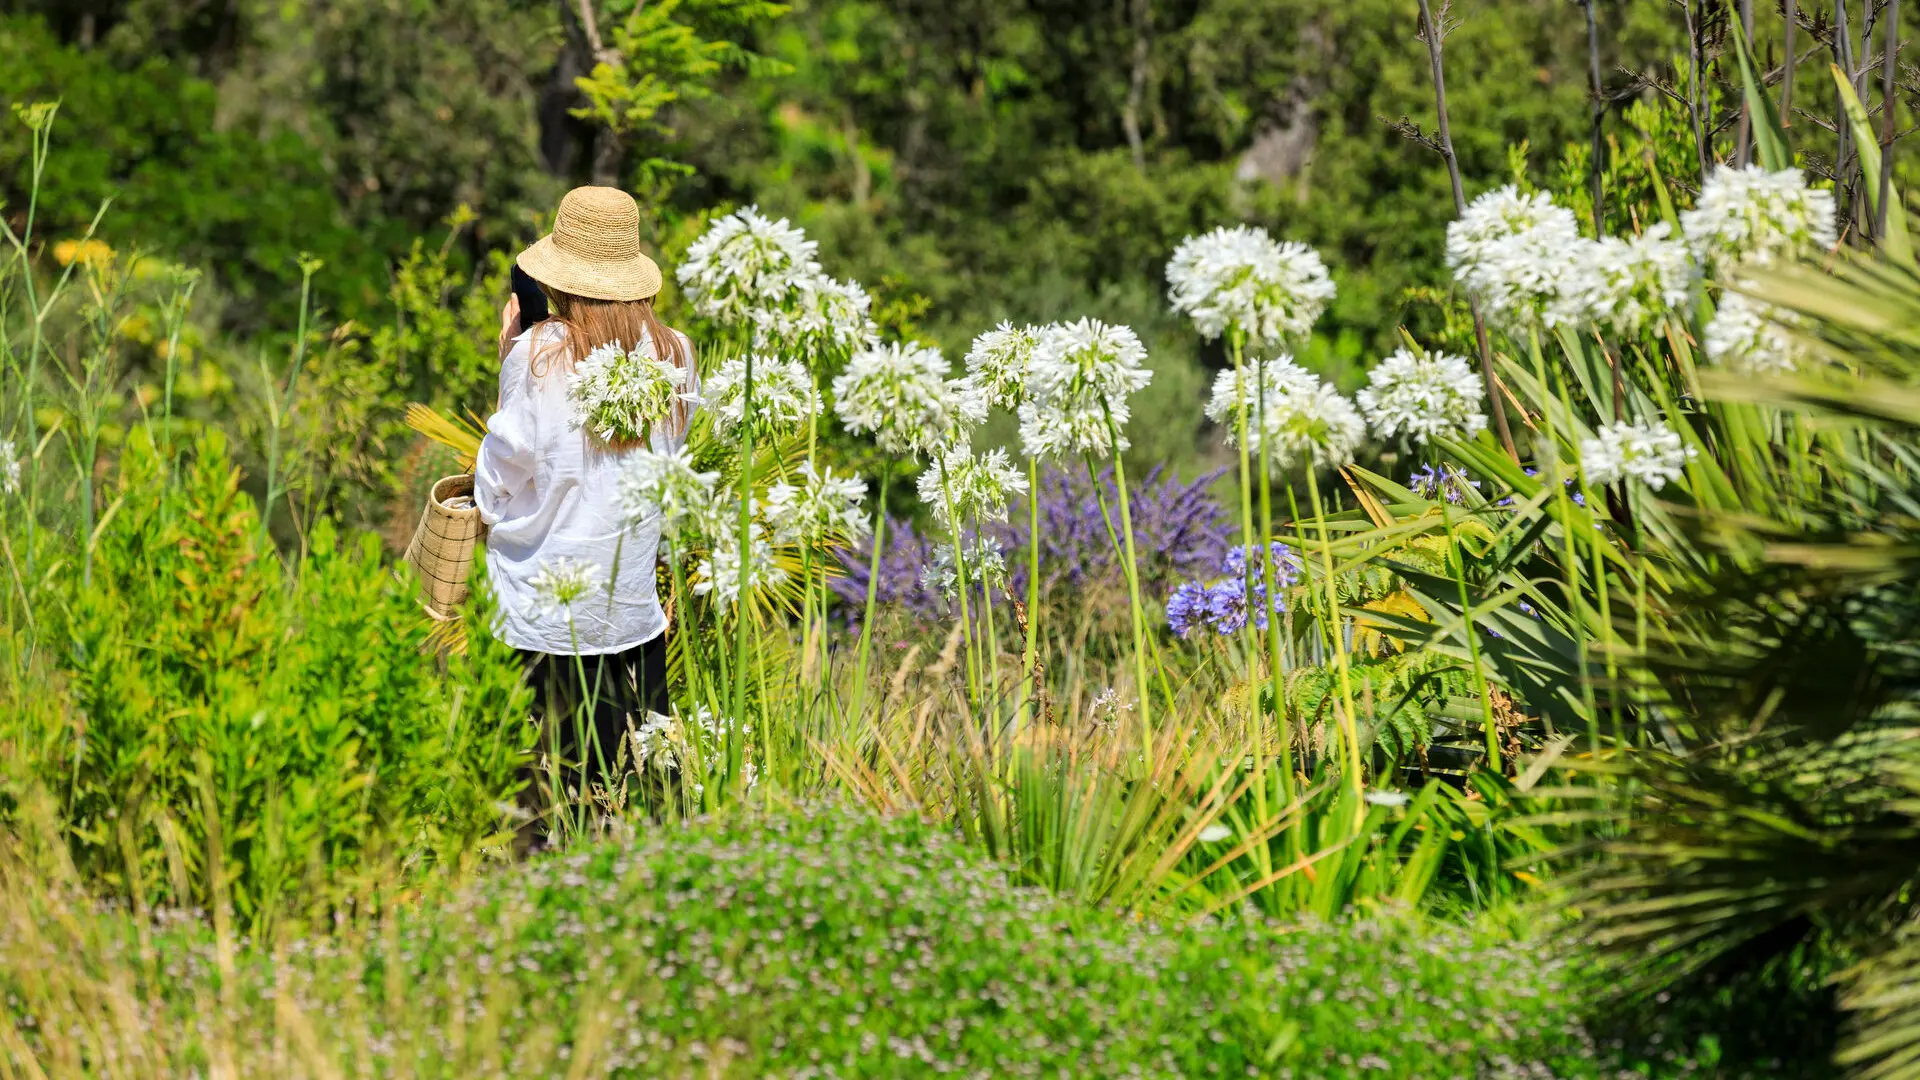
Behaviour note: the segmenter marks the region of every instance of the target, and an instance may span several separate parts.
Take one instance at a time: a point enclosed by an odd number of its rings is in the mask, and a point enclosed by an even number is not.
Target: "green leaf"
[[[1836,64],[1830,66],[1848,121],[1853,131],[1856,150],[1860,158],[1863,176],[1877,179],[1881,168],[1881,152],[1868,114],[1847,77]],[[1880,247],[1889,258],[1910,268],[1915,266],[1912,244],[1907,229],[1905,210],[1897,188],[1889,185],[1886,234],[1880,238]],[[1878,215],[1878,181],[1863,184],[1871,212]]]

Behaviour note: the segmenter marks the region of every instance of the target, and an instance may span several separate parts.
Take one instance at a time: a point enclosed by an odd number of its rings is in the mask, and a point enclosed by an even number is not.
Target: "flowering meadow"
[[[1798,149],[1739,13],[1720,23],[1709,95],[1696,41],[1686,91],[1635,101],[1608,163],[1555,176],[1460,177],[1444,95],[1432,143],[1457,195],[1424,220],[1444,251],[1439,321],[1410,320],[1352,369],[1330,369],[1323,322],[1352,279],[1314,247],[1257,224],[1211,219],[1164,251],[1158,307],[1208,372],[1176,406],[1205,433],[1205,466],[1152,458],[1159,336],[1077,309],[976,327],[964,352],[912,332],[927,307],[841,276],[806,228],[754,204],[706,208],[662,256],[672,280],[662,314],[694,343],[692,373],[639,342],[597,347],[563,376],[579,438],[619,454],[622,535],[658,530],[659,559],[543,564],[530,602],[573,620],[649,581],[668,612],[669,709],[632,717],[612,760],[578,761],[598,686],[574,713],[535,721],[522,661],[489,633],[502,605],[476,561],[471,596],[450,620],[427,617],[411,569],[341,522],[319,472],[313,384],[352,353],[312,297],[328,267],[307,255],[285,355],[261,358],[244,420],[186,406],[198,272],[111,245],[111,206],[85,235],[53,242],[26,216],[2,218],[0,461],[0,1076],[976,1076],[1920,1077],[1912,988],[1920,962],[1920,741],[1914,738],[1920,501],[1920,278],[1885,135],[1842,76],[1838,162]],[[483,415],[416,404],[406,422],[418,470],[471,468]],[[57,104],[19,108],[34,184],[61,144]],[[1426,44],[1437,89],[1445,56],[1437,27]],[[491,343],[484,306],[460,332]],[[160,367],[134,371],[136,334]]]

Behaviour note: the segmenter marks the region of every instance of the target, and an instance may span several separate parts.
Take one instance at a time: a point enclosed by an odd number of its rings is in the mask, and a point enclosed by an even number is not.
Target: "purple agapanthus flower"
[[[1445,501],[1451,504],[1460,504],[1464,497],[1464,489],[1468,487],[1479,489],[1480,482],[1469,478],[1464,471],[1452,466],[1437,466],[1429,464],[1414,472],[1410,477],[1407,486],[1410,491],[1423,498],[1433,498],[1438,493],[1443,494]]]
[[[1578,490],[1570,491],[1572,501],[1578,506],[1585,507],[1584,493]],[[1503,508],[1508,508],[1514,505],[1515,499],[1510,495],[1496,502],[1496,507]],[[1529,466],[1524,468],[1523,472],[1530,477],[1538,477],[1538,469]],[[1563,485],[1569,488],[1574,487],[1577,479],[1570,477],[1563,481]]]
[[[1245,627],[1250,613],[1257,628],[1266,629],[1270,615],[1286,611],[1285,588],[1299,581],[1300,557],[1289,547],[1276,541],[1267,546],[1275,583],[1282,590],[1269,601],[1265,580],[1265,566],[1254,565],[1254,584],[1248,590],[1248,554],[1258,548],[1237,545],[1229,549],[1219,564],[1220,576],[1208,583],[1189,581],[1179,584],[1168,601],[1168,625],[1182,638],[1202,622],[1219,635],[1232,635]]]

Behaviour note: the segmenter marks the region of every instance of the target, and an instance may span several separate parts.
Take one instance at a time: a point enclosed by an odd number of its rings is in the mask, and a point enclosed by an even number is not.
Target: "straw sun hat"
[[[655,296],[662,286],[661,270],[641,249],[638,206],[630,195],[616,188],[588,186],[571,189],[560,202],[552,232],[518,255],[517,265],[543,285],[580,297],[614,301],[632,301]]]

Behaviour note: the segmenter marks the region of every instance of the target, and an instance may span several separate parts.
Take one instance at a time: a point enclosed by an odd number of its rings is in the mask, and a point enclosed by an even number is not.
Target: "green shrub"
[[[908,818],[884,819],[819,807],[789,813],[708,820],[535,859],[361,933],[241,953],[232,1004],[199,1025],[221,962],[211,937],[194,930],[162,940],[157,1010],[135,1021],[213,1041],[246,1034],[228,1047],[242,1076],[271,1068],[267,1029],[298,1047],[301,1024],[319,1026],[326,1040],[299,1054],[305,1075],[834,1076],[1600,1076],[1599,1054],[1570,1015],[1564,967],[1489,930],[1448,930],[1396,918],[1331,928],[1239,922],[1185,928],[1136,923],[1062,904],[1042,891],[1010,888],[1003,873],[940,831]],[[116,916],[87,962],[132,968],[133,942]],[[172,1047],[177,1063],[206,1048]],[[1662,1075],[1691,1070],[1679,1057]]]
[[[150,902],[206,903],[209,861],[218,858],[236,911],[247,920],[269,915],[282,901],[321,900],[346,889],[371,854],[415,864],[471,853],[498,830],[531,739],[525,719],[526,697],[512,653],[485,633],[485,603],[470,615],[469,651],[443,665],[428,645],[429,623],[413,600],[411,584],[382,561],[376,537],[343,538],[324,519],[309,532],[304,552],[285,563],[270,544],[218,433],[203,438],[179,482],[168,483],[164,461],[141,432],[120,459],[118,489],[98,531],[90,580],[73,558],[48,563],[33,622],[10,621],[0,747],[6,747],[0,815],[34,805],[24,794],[36,787],[56,797],[75,862],[91,883]]]

